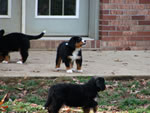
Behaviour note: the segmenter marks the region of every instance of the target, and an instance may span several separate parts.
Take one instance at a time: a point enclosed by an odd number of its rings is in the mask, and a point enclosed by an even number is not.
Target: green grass
[[[104,92],[99,92],[99,97],[98,102],[100,110],[105,111],[113,111],[114,109],[121,112],[126,111],[130,113],[141,113],[145,112],[146,113],[150,113],[150,80],[145,80],[136,79],[128,80],[116,80],[112,79],[114,80],[106,80],[106,84],[107,88]],[[0,101],[6,93],[9,93],[10,95],[9,99],[13,101],[11,102],[9,101],[5,104],[9,105],[8,111],[12,106],[12,102],[18,99],[22,99],[22,101],[21,102],[16,104],[17,105],[16,107],[18,108],[11,108],[17,110],[21,108],[25,108],[21,110],[30,109],[32,109],[32,111],[39,111],[39,109],[37,108],[26,108],[29,104],[33,103],[42,106],[45,104],[47,97],[48,93],[48,89],[51,85],[62,82],[81,83],[87,82],[91,77],[62,77],[58,78],[55,77],[51,78],[26,78],[28,79],[20,78],[1,78],[0,81]],[[144,80],[144,85],[143,83]],[[24,106],[22,107],[19,106]]]

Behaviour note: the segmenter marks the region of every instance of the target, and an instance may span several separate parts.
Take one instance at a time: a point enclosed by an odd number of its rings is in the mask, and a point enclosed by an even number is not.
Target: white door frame
[[[25,31],[26,25],[25,27],[26,23],[26,0],[22,0],[22,18],[21,29],[22,33],[23,33],[27,32]]]

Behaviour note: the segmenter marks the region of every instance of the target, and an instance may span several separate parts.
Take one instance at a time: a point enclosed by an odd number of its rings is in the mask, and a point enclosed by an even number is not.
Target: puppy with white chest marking
[[[58,72],[60,68],[61,60],[64,64],[65,63],[66,68],[66,72],[68,73],[72,73],[74,71],[73,68],[74,61],[75,61],[77,65],[77,70],[75,71],[80,72],[82,72],[82,68],[81,70],[82,64],[82,52],[81,50],[82,46],[86,44],[86,41],[82,39],[82,38],[78,36],[76,36],[72,37],[68,42],[63,42],[58,46],[56,58],[56,69]]]

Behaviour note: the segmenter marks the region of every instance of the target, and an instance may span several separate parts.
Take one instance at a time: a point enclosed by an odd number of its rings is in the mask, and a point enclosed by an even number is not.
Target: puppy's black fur
[[[76,36],[72,37],[68,42],[63,42],[58,46],[56,58],[56,69],[58,69],[59,70],[61,62],[61,61],[65,63],[66,69],[66,70],[68,73],[72,73],[73,62],[76,61],[77,66],[77,70],[80,71],[81,71],[82,61],[82,53],[81,48],[84,44],[85,46],[86,41],[82,39],[82,38],[78,36]]]
[[[4,35],[5,31],[3,29],[1,30],[0,31],[0,38]]]
[[[86,83],[81,85],[77,84],[73,84],[67,83],[58,84],[54,85],[49,89],[47,103],[46,101],[45,108],[47,108],[49,112],[50,113],[58,113],[60,108],[63,106],[61,105],[66,105],[72,107],[82,107],[84,111],[85,112],[89,112],[91,107],[92,109],[93,107],[94,112],[96,112],[96,106],[99,104],[94,100],[96,96],[97,97],[99,91],[101,91],[105,90],[105,82],[104,78],[99,77],[95,78],[93,77]]]
[[[4,34],[4,30],[1,30],[0,33],[0,52],[3,58],[4,56],[4,60],[8,61],[7,60],[7,59],[9,52],[17,51],[21,51],[20,52],[22,59],[23,64],[27,59],[28,55],[28,50],[30,47],[30,40],[37,39],[41,38],[45,33],[45,31],[44,31],[40,34],[35,36],[31,35],[27,35],[22,33],[12,33],[5,35]]]

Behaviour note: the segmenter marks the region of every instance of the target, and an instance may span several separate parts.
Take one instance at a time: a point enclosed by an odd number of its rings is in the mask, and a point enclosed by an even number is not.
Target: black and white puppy
[[[58,113],[60,109],[63,105],[66,105],[72,107],[82,107],[84,113],[89,113],[91,108],[92,110],[93,108],[94,113],[96,113],[98,104],[95,100],[95,99],[98,95],[98,92],[101,91],[105,90],[106,86],[105,87],[105,82],[104,78],[100,77],[92,77],[87,83],[83,84],[77,84],[65,83],[61,83],[51,86],[51,87],[48,92],[48,97],[47,101],[44,107],[48,109],[48,113]]]
[[[22,59],[16,63],[21,63],[19,64],[25,63],[26,59],[27,61],[28,55],[28,50],[30,47],[30,40],[37,39],[41,38],[45,33],[45,31],[44,31],[40,34],[35,36],[33,35],[29,35],[21,33],[18,33],[16,32],[5,35],[4,34],[4,30],[1,30],[0,33],[0,55],[5,59],[1,62],[4,63],[8,63],[9,59],[8,61],[9,57],[9,52],[17,51],[21,51],[20,52]]]
[[[66,68],[66,72],[68,73],[72,73],[73,71],[73,65],[74,61],[75,61],[77,65],[77,70],[75,71],[79,72],[83,72],[81,68],[82,64],[82,52],[81,50],[82,46],[86,44],[86,41],[82,39],[82,38],[78,36],[76,36],[72,37],[68,42],[63,42],[58,46],[56,58],[56,69],[58,72],[60,68],[61,60],[64,64],[65,63]]]

